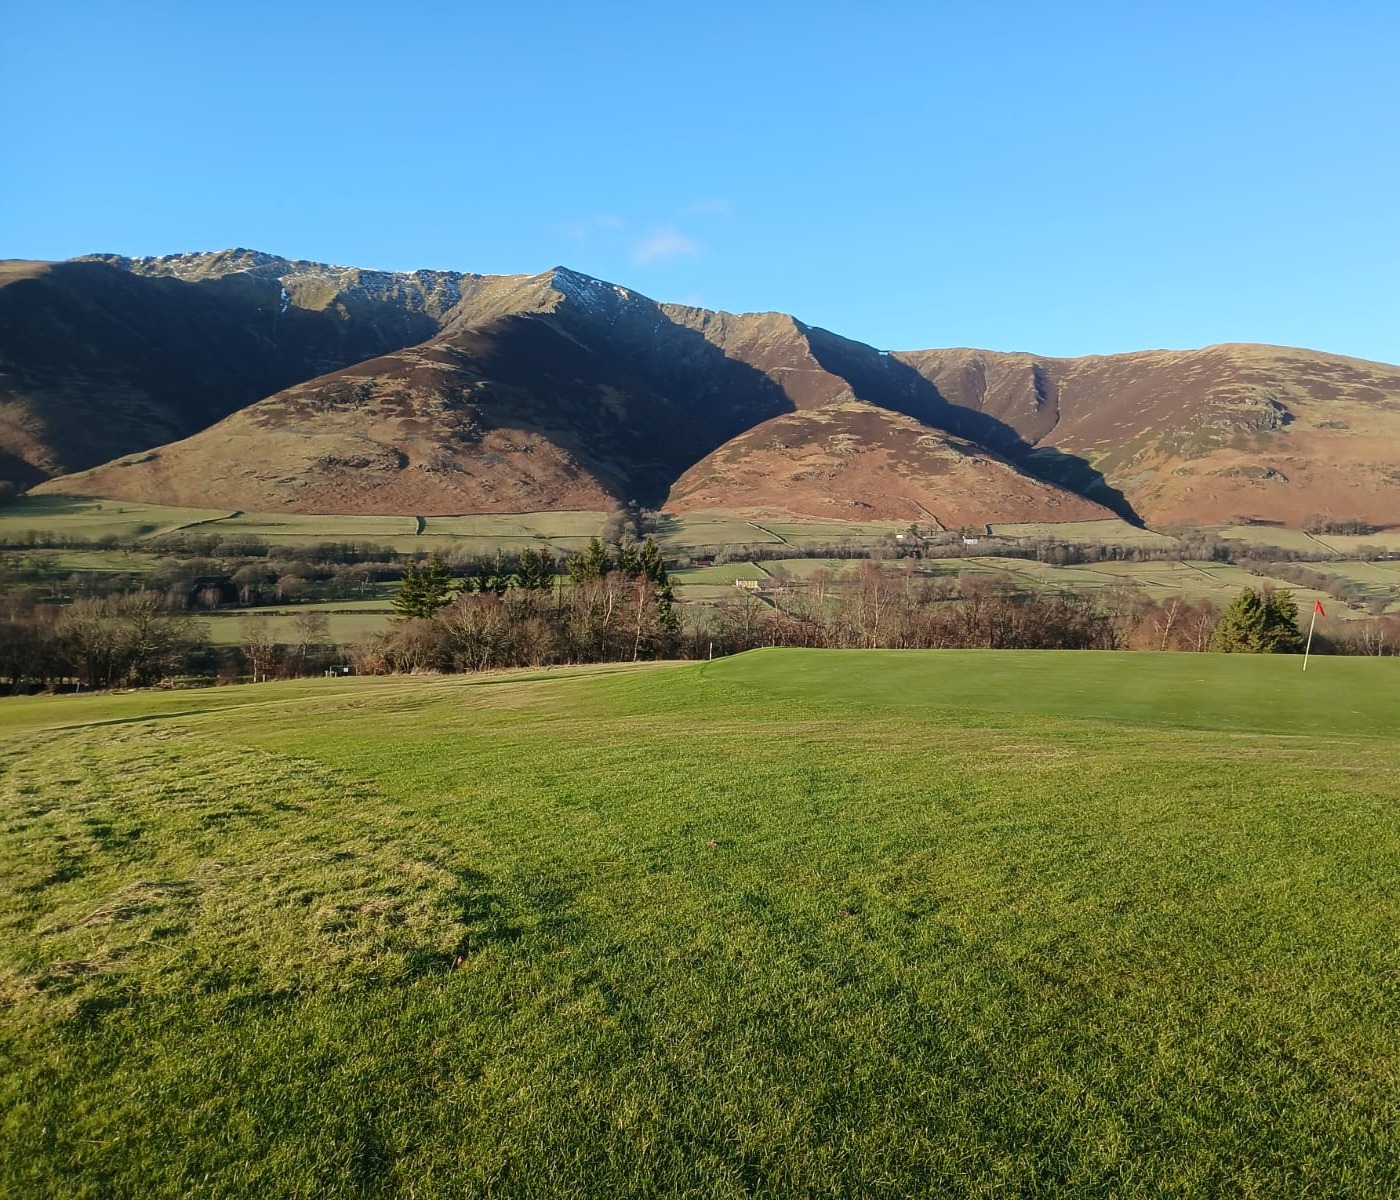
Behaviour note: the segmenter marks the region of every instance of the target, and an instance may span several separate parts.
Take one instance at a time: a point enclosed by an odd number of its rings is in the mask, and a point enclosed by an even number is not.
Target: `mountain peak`
[[[563,266],[555,266],[544,276],[552,287],[570,299],[589,306],[597,306],[607,303],[626,302],[645,298],[623,287]]]

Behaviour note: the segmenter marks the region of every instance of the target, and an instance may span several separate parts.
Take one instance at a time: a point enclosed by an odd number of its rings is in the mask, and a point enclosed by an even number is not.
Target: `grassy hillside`
[[[1314,660],[1198,656],[768,651],[706,664],[444,679],[330,680],[173,694],[7,700],[0,712],[0,1193],[13,1196],[356,1195],[470,1196],[1393,1195],[1400,1186],[1400,961],[1393,932],[1400,920],[1400,673],[1394,660]]]

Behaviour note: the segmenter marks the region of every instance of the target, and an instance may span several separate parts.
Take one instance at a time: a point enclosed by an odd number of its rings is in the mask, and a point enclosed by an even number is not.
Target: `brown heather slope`
[[[297,263],[248,250],[137,260],[101,257],[58,263],[0,262],[0,480],[26,485],[189,435],[281,388],[390,350],[420,342],[438,330],[446,311],[474,286],[485,286],[484,278],[425,272],[406,277]]]
[[[952,403],[1001,423],[1030,449],[1011,455],[1022,465],[1052,477],[1065,453],[1092,465],[1150,524],[1271,521],[1297,527],[1316,517],[1358,518],[1382,525],[1400,522],[1400,368],[1305,350],[1254,345],[1220,345],[1196,351],[1162,351],[1073,359],[1048,359],[971,350],[935,350],[899,354]]]
[[[1265,520],[1297,526],[1316,516],[1400,522],[1400,368],[1304,351],[1251,345],[1062,360],[960,349],[888,354],[776,313],[734,315],[663,303],[562,268],[534,276],[367,272],[233,251],[157,259],[9,265],[0,272],[0,476],[24,484],[123,451],[115,461],[42,485],[40,490],[157,502],[316,512],[441,513],[597,506],[622,501],[774,506],[779,495],[792,512],[877,511],[991,512],[970,523],[1097,515],[1096,504],[1155,523]],[[957,446],[985,452],[947,470]],[[836,453],[854,438],[871,447],[863,454]],[[971,491],[960,509],[953,482]]]
[[[997,523],[1092,520],[1112,516],[1108,510],[1084,498],[1025,475],[1003,459],[963,439],[936,431],[909,417],[848,399],[820,408],[780,415],[733,439],[684,473],[674,486],[664,506],[670,511],[741,507],[846,521],[881,520],[936,522],[948,529]]]
[[[625,501],[658,504],[682,472],[730,439],[780,412],[824,403],[850,389],[811,357],[800,324],[783,314],[730,315],[666,305],[561,268],[466,298],[453,310],[442,333],[424,343],[286,389],[181,442],[145,451],[50,483],[40,490],[164,503],[331,513],[400,512],[430,514],[603,507]]]
[[[728,506],[783,502],[795,513],[831,514],[833,508],[920,518],[927,500],[958,521],[1077,519],[1107,514],[1094,503],[1022,476],[1003,460],[941,435],[940,416],[975,426],[980,419],[946,403],[916,371],[888,356],[775,313],[735,315],[655,302],[619,287],[559,267],[542,275],[477,286],[446,314],[443,331],[426,342],[296,385],[245,409],[198,435],[55,481],[39,490],[172,504],[333,513],[401,512],[422,514],[600,507],[625,501],[683,503],[676,481]],[[784,414],[821,414],[782,427],[788,441],[812,461],[788,472],[783,487],[764,485],[766,436],[743,437]],[[873,438],[871,453],[852,457],[843,449],[852,437]],[[842,471],[834,471],[824,434],[837,440]],[[732,444],[723,472],[709,455]],[[721,478],[737,491],[725,497],[715,490]],[[959,501],[953,479],[970,492]]]

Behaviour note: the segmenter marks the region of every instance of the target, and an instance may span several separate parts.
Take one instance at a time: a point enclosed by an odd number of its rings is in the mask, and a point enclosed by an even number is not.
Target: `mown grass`
[[[1390,661],[1263,659],[1206,656],[765,651],[708,665],[592,669],[470,679],[316,681],[189,694],[19,700],[0,707],[0,1057],[0,1193],[26,1196],[412,1195],[416,1196],[1393,1195],[1400,1186],[1400,889],[1400,673]]]

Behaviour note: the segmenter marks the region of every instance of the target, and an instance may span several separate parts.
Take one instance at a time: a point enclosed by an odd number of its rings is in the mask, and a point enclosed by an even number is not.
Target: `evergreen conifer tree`
[[[636,544],[630,536],[625,536],[619,547],[618,562],[618,569],[629,579],[635,578],[643,573]]]
[[[674,595],[672,585],[659,548],[653,539],[648,536],[638,556],[639,571],[651,581],[655,588],[658,620],[662,628],[670,634],[679,630],[679,619],[674,610]]]
[[[400,619],[429,619],[451,600],[452,581],[445,563],[440,554],[434,552],[424,570],[415,563],[410,563],[406,568],[403,580],[391,601],[396,614]]]
[[[397,617],[401,619],[413,619],[422,615],[425,592],[423,579],[416,563],[409,563],[405,571],[403,579],[392,600],[392,605]]]
[[[570,560],[568,567],[569,574],[575,585],[603,578],[612,570],[612,564],[601,541],[595,536],[590,541],[584,552],[577,558]]]
[[[427,568],[420,576],[423,582],[423,616],[430,617],[451,601],[452,580],[441,554],[435,551],[430,557]]]
[[[520,555],[517,562],[516,579],[520,588],[531,591],[541,590],[548,585],[552,565],[547,548],[542,553],[532,548],[527,548]]]
[[[1267,594],[1264,599],[1264,636],[1263,653],[1302,653],[1304,638],[1297,625],[1298,609],[1290,591],[1275,591]]]
[[[1211,643],[1212,650],[1228,653],[1296,653],[1302,650],[1302,637],[1297,627],[1297,607],[1289,592],[1260,593],[1251,588],[1245,588],[1231,604],[1216,627]]]

